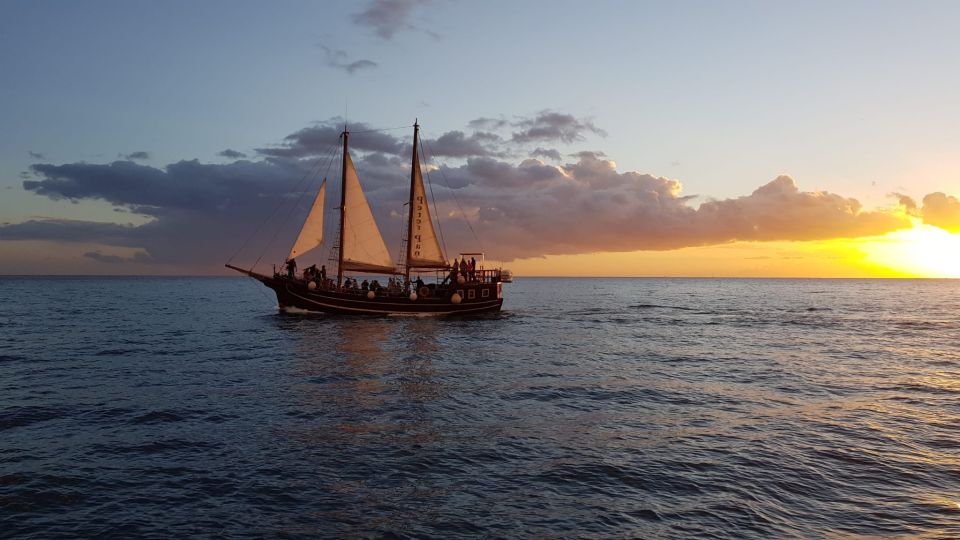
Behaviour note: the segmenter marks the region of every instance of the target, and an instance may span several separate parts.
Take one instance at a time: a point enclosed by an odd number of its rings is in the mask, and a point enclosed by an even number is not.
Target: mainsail
[[[433,224],[424,186],[419,157],[417,153],[417,133],[415,130],[413,153],[410,200],[407,260],[407,268],[445,268],[447,263],[436,234]]]
[[[395,269],[394,264],[375,221],[362,189],[350,155],[346,152],[344,162],[344,195],[342,243],[340,247],[342,259],[342,270],[393,273]]]
[[[289,260],[302,255],[307,252],[321,245],[323,238],[324,202],[325,200],[326,180],[324,180],[316,197],[309,213],[297,238],[287,258]]]

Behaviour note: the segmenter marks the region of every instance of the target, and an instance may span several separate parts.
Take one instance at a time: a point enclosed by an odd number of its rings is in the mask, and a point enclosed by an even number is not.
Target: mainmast
[[[418,151],[419,127],[418,120],[415,120],[414,129],[413,148],[411,170],[411,177],[408,210],[408,224],[407,239],[408,245],[405,269],[405,280],[409,281],[411,267],[410,264],[410,256],[411,250],[409,247],[410,243],[414,241],[413,234],[413,228],[415,208],[415,196],[416,174],[418,162]]]
[[[346,185],[348,150],[348,139],[349,133],[345,127],[342,136],[343,141],[342,164],[341,187],[340,222],[337,283],[338,288],[342,285],[344,253],[345,227]]]

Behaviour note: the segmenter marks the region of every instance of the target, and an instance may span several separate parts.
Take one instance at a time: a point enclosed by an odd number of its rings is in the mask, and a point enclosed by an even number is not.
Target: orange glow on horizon
[[[913,228],[900,230],[876,237],[795,242],[739,242],[713,246],[693,247],[667,251],[646,251],[552,256],[516,260],[503,265],[519,276],[682,277],[867,278],[960,278],[960,234],[953,234],[942,229],[915,221]]]

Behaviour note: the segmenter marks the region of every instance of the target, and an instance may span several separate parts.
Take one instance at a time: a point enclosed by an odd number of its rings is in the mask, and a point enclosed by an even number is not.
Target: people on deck
[[[361,289],[364,291],[370,290],[369,289],[369,282],[365,279],[364,279],[361,285]]]
[[[322,265],[320,271],[320,278],[325,281],[327,277],[327,273],[326,270],[325,265]]]
[[[286,263],[287,274],[288,278],[294,278],[296,272],[297,266],[295,258],[290,258]]]

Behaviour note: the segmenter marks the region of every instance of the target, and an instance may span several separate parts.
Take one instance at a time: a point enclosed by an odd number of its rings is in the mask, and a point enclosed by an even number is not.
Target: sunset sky
[[[261,268],[282,260],[309,205],[309,199],[284,212],[289,219],[248,239],[284,196],[317,189],[319,178],[294,186],[323,160],[345,121],[350,125],[354,161],[391,252],[397,252],[408,185],[412,122],[418,117],[448,254],[480,250],[520,275],[851,277],[960,277],[960,3],[954,2],[485,2],[386,0],[367,2],[5,1],[0,23],[0,274],[220,274],[228,257],[249,266],[262,254]],[[313,254],[315,262],[326,261],[328,250]]]

